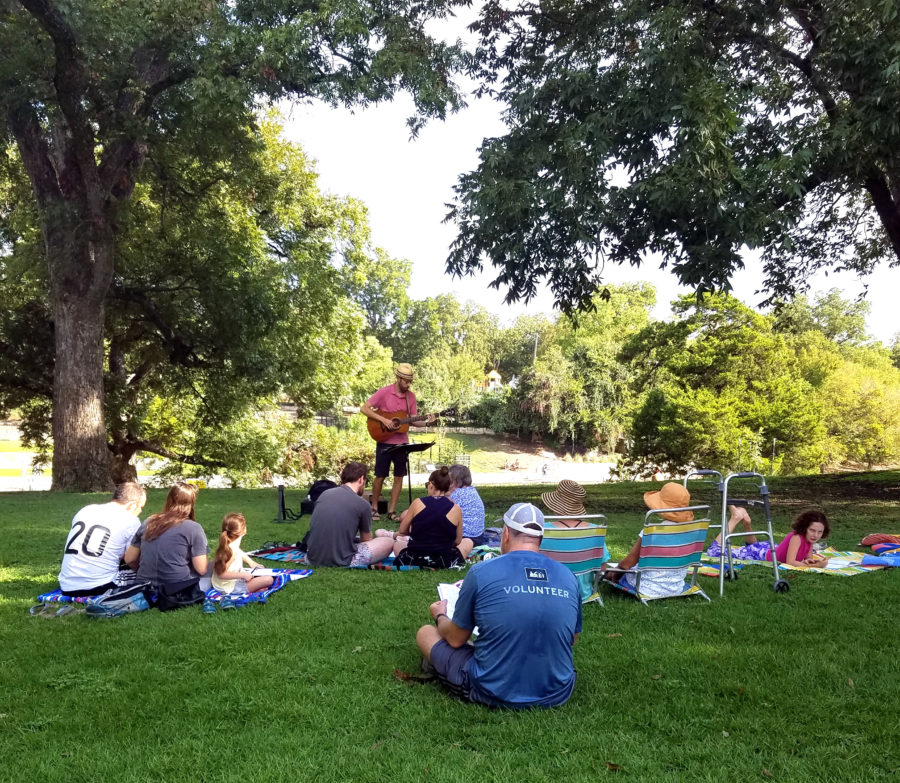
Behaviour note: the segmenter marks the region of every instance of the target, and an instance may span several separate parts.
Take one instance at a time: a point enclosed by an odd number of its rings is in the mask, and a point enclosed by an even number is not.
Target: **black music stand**
[[[432,447],[435,442],[427,443],[388,444],[388,448],[384,449],[384,453],[392,457],[401,452],[405,455],[409,505],[412,501],[411,472],[409,455],[414,452],[423,451]]]

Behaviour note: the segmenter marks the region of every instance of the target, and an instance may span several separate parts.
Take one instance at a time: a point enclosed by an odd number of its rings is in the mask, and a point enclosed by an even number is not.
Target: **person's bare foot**
[[[746,529],[749,529],[751,523],[751,519],[745,508],[732,505],[728,507],[732,518],[736,522],[743,522]]]

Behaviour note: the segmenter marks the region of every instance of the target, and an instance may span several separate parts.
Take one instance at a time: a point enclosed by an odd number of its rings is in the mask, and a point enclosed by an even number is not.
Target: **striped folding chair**
[[[603,514],[581,515],[582,520],[599,520],[603,523],[592,523],[587,527],[574,528],[554,527],[545,527],[540,551],[552,559],[565,565],[577,578],[583,604],[596,600],[602,607],[603,601],[597,589],[602,564],[607,560],[605,544],[606,532],[606,518]],[[551,522],[557,519],[569,519],[569,517],[546,516],[545,521]]]
[[[710,522],[708,505],[670,509],[654,510],[646,512],[638,562],[634,569],[636,573],[634,590],[627,585],[602,578],[604,583],[633,595],[646,605],[648,601],[662,598],[700,595],[709,602],[709,598],[696,582]],[[679,571],[686,568],[691,572],[690,582],[683,582],[683,588],[666,595],[649,595],[641,591],[641,579],[643,574],[649,571]],[[702,518],[686,522],[674,522],[664,519],[661,514],[680,511],[692,511],[697,516],[702,513]],[[616,568],[608,568],[608,571],[622,571]]]

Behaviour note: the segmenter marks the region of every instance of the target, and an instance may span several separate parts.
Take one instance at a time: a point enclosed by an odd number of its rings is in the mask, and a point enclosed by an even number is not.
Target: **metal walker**
[[[724,479],[720,471],[704,469],[690,472],[685,477],[683,483],[686,489],[691,476],[717,477],[716,488],[721,497],[721,524],[711,524],[709,529],[720,528],[722,538],[721,552],[719,560],[719,580],[720,598],[724,593],[724,584],[726,576],[732,581],[737,579],[737,573],[734,567],[730,542],[734,538],[741,538],[751,535],[767,538],[771,548],[774,579],[773,589],[775,593],[789,592],[790,584],[781,578],[778,567],[769,500],[769,488],[763,475],[755,472],[740,472],[728,474]],[[727,530],[729,505],[745,507],[762,507],[766,524],[765,530],[736,531],[732,533]],[[729,484],[733,481],[742,482],[756,487],[760,498],[729,498]]]

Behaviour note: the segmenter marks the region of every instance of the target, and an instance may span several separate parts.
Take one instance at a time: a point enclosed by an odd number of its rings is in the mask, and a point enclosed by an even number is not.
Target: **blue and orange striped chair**
[[[634,569],[636,573],[634,590],[627,585],[602,578],[602,582],[633,595],[646,605],[648,601],[662,598],[700,595],[709,602],[709,598],[696,582],[710,522],[708,505],[671,509],[653,510],[646,513],[638,562]],[[687,569],[691,574],[690,582],[683,582],[683,589],[664,595],[653,595],[641,592],[642,572],[676,571]],[[690,510],[696,516],[702,512],[702,517],[686,522],[674,522],[664,519],[661,514]],[[622,571],[613,567],[607,571]]]
[[[582,520],[602,520],[602,524],[592,523],[587,527],[570,528],[545,526],[540,551],[552,559],[565,565],[577,578],[583,604],[596,600],[602,607],[603,601],[597,589],[601,568],[607,557],[605,544],[606,534],[606,518],[603,514],[581,515]],[[544,521],[550,522],[564,517],[547,516]]]

